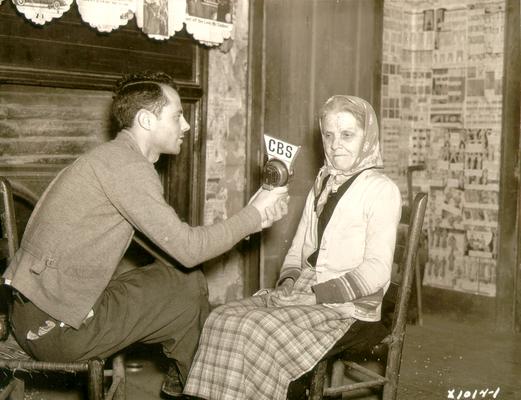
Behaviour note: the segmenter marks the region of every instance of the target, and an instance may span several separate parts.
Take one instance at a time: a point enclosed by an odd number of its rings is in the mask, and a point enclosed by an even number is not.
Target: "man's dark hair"
[[[167,103],[167,99],[164,94],[160,84],[165,84],[177,89],[172,77],[165,73],[161,72],[155,72],[145,71],[138,73],[130,74],[126,75],[116,83],[112,106],[112,116],[118,130],[131,127],[136,113],[141,109],[145,109],[150,111],[156,115],[159,115],[162,109]]]

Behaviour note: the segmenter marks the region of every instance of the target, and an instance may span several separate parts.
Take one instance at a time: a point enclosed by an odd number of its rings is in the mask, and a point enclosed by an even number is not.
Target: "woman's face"
[[[364,136],[364,131],[359,125],[354,115],[349,112],[342,111],[342,112],[327,113],[322,121],[321,130],[324,149],[327,158],[334,168],[348,172],[352,167],[360,153]]]

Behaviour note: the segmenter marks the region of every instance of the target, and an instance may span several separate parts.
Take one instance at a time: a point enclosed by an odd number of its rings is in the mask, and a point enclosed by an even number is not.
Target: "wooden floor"
[[[449,321],[440,316],[427,315],[423,327],[408,325],[400,378],[399,400],[426,399],[449,399],[452,394],[454,399],[492,399],[495,392],[499,389],[496,399],[507,400],[521,400],[521,335],[494,333],[480,325],[471,326],[453,320]],[[470,392],[469,397],[465,397],[466,392]],[[478,392],[474,397],[474,391]],[[461,390],[462,394],[458,397]]]
[[[410,325],[407,329],[399,388],[398,400],[484,399],[521,400],[521,335],[494,333],[480,325],[470,325],[435,315],[424,315],[424,326]],[[129,371],[127,387],[128,400],[141,400],[158,399],[165,364],[159,347],[147,346],[147,348],[137,348],[129,361],[136,363],[139,368],[135,371]],[[59,391],[56,386],[57,377],[35,377],[31,379],[33,384],[25,398],[33,400],[77,400],[85,398],[82,393],[82,386],[78,387],[77,379],[69,379],[65,390]]]

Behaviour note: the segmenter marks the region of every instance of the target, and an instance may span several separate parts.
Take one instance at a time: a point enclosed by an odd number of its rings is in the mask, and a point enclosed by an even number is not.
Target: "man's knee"
[[[197,300],[201,297],[208,299],[208,290],[206,280],[201,270],[182,270],[170,265],[167,265],[158,261],[155,262],[146,267],[153,271],[155,275],[157,275],[155,279],[159,279],[168,291],[168,294],[172,297],[182,297],[186,299]]]

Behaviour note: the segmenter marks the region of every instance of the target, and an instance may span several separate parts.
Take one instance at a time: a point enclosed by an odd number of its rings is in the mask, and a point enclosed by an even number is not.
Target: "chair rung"
[[[372,371],[354,362],[350,361],[343,361],[345,365],[351,368],[356,370],[361,373],[374,379],[366,381],[353,383],[332,388],[324,388],[324,396],[336,396],[348,391],[367,388],[372,388],[382,386],[388,381],[387,378],[383,377]]]
[[[358,371],[372,378],[376,381],[381,382],[381,384],[384,384],[388,379],[378,374],[373,371],[366,368],[354,362],[350,361],[344,360],[344,364],[349,367]]]
[[[372,380],[374,381],[369,381],[354,383],[346,385],[338,386],[334,388],[324,388],[324,396],[335,396],[340,395],[345,392],[354,390],[359,389],[370,388],[382,386],[385,382],[378,380]]]
[[[73,372],[81,372],[88,371],[88,362],[74,363],[61,363],[49,362],[30,360],[15,360],[17,359],[10,360],[0,359],[0,369],[4,368],[26,370],[56,371]]]

